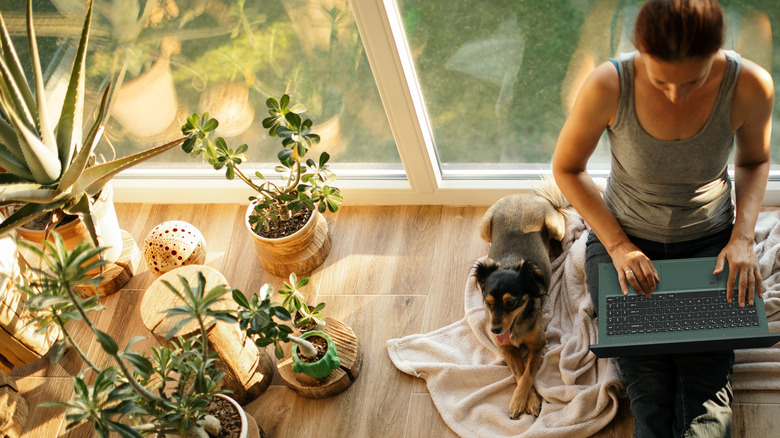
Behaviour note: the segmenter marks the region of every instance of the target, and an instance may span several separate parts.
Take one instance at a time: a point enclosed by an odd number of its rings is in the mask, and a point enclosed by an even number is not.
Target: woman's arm
[[[591,227],[608,251],[616,268],[621,287],[625,295],[628,291],[627,284],[631,284],[634,289],[649,295],[659,280],[657,272],[650,261],[629,239],[603,201],[599,191],[586,169],[588,161],[605,129],[613,123],[617,111],[620,89],[617,71],[612,63],[604,63],[595,69],[580,90],[571,113],[564,125],[558,139],[552,162],[553,174],[559,188],[576,210]]]
[[[736,218],[732,235],[727,245],[718,256],[718,260],[714,273],[721,273],[727,261],[729,265],[729,275],[727,283],[727,299],[732,300],[738,272],[738,299],[740,306],[745,306],[746,297],[748,304],[753,305],[756,292],[759,297],[763,296],[762,279],[753,247],[755,226],[765,191],[771,162],[770,151],[771,122],[774,99],[774,89],[771,76],[763,68],[748,60],[743,60],[732,107],[732,125],[736,130],[735,173]]]

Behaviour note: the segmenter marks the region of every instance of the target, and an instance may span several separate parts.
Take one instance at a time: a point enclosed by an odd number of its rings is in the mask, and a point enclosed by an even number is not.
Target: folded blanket
[[[464,319],[430,333],[413,335],[387,341],[388,354],[399,371],[424,379],[434,403],[446,424],[460,437],[585,437],[593,435],[612,421],[618,409],[618,397],[625,395],[614,359],[599,359],[589,351],[588,346],[596,342],[597,332],[592,305],[585,281],[585,244],[588,228],[578,216],[571,214],[567,219],[567,232],[563,244],[564,252],[553,262],[551,285],[542,311],[546,325],[547,349],[536,380],[536,389],[545,400],[539,418],[523,414],[517,421],[508,418],[508,405],[516,384],[498,349],[489,337],[482,298],[472,275],[466,281]],[[780,273],[777,266],[780,247],[780,212],[761,213],[756,231],[757,251],[765,283],[767,312],[780,332]],[[780,348],[739,351],[735,368],[735,389],[780,389],[780,384],[768,375],[780,373]]]
[[[771,332],[780,332],[780,211],[760,213],[755,232],[755,249],[757,256],[765,290],[764,297],[766,312]],[[776,379],[780,372],[780,346],[776,345],[772,348],[736,350],[733,380],[733,386],[735,390],[749,390],[753,389],[770,390],[780,390],[780,379]]]

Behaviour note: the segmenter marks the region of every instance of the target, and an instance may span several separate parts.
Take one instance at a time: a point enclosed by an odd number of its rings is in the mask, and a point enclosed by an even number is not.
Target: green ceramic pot
[[[313,378],[319,379],[328,376],[334,370],[340,366],[340,360],[338,357],[336,347],[332,339],[329,335],[322,331],[313,330],[299,336],[304,339],[314,336],[324,337],[327,341],[328,348],[325,356],[316,362],[310,363],[302,361],[298,356],[298,344],[293,344],[292,349],[292,357],[293,359],[292,370],[297,373],[302,373]]]

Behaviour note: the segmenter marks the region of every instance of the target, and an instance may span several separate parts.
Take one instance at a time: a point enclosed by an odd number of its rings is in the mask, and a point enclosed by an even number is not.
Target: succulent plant
[[[257,201],[253,214],[248,220],[258,234],[279,222],[287,220],[304,209],[336,212],[343,199],[338,188],[330,185],[337,177],[328,168],[329,154],[323,151],[317,161],[305,157],[310,147],[320,141],[320,136],[312,132],[312,120],[302,117],[306,109],[300,104],[291,105],[289,95],[285,94],[278,100],[270,97],[266,103],[269,115],[262,123],[270,137],[281,137],[281,149],[276,156],[280,163],[275,169],[282,176],[279,180],[268,178],[259,172],[254,173],[255,181],[239,167],[247,160],[248,145],[242,144],[233,150],[221,136],[212,141],[207,137],[192,136],[192,131],[202,125],[217,127],[210,120],[205,122],[195,113],[181,129],[192,139],[184,142],[182,149],[194,157],[202,154],[215,170],[224,170],[226,179],[238,178],[256,191],[257,195],[250,198]]]
[[[29,84],[8,31],[0,13],[0,141],[0,166],[6,171],[0,174],[0,204],[18,203],[22,205],[0,223],[0,236],[48,212],[58,212],[80,216],[89,231],[95,246],[99,245],[98,234],[92,216],[93,198],[100,192],[107,182],[121,171],[162,153],[184,142],[185,137],[112,161],[98,163],[94,151],[101,138],[109,101],[109,86],[104,90],[93,122],[84,128],[85,68],[93,5],[93,0],[87,0],[83,25],[63,104],[59,114],[51,114],[47,108],[42,70],[33,23],[32,0],[27,0],[27,33],[32,69],[32,80]]]

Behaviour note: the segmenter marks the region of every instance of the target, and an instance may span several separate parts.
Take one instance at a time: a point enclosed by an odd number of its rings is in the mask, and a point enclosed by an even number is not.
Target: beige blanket
[[[563,243],[564,253],[554,261],[551,286],[544,307],[548,348],[536,380],[536,389],[545,400],[539,418],[525,415],[516,420],[510,420],[506,411],[516,383],[486,331],[486,316],[482,307],[481,296],[471,275],[467,278],[465,292],[465,315],[462,320],[427,334],[418,334],[387,341],[387,349],[391,360],[400,371],[425,379],[433,401],[446,424],[460,437],[588,437],[602,429],[613,419],[617,411],[617,400],[624,392],[614,359],[597,359],[587,347],[596,341],[597,331],[585,279],[585,244],[588,228],[578,216],[572,214],[567,220],[567,233]],[[780,212],[762,213],[757,228],[756,238],[762,273],[765,277],[767,314],[776,321],[776,329],[780,332],[780,272],[778,258],[780,247]],[[743,350],[738,353],[738,363],[735,367],[735,389],[780,388],[780,382],[768,376],[780,372],[780,348],[759,350]]]

